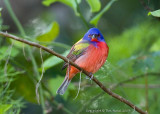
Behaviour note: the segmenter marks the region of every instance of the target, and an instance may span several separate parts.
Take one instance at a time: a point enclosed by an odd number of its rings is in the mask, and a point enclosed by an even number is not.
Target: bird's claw
[[[86,76],[86,79],[88,79],[92,80],[93,78],[93,74],[91,73],[88,75],[92,77],[88,78],[90,77]]]
[[[90,73],[91,78],[89,79],[92,80],[93,79],[93,75],[94,74]]]

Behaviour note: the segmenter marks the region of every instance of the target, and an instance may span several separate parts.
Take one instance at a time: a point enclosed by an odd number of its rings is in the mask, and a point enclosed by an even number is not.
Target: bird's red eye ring
[[[100,34],[98,34],[98,37],[100,37]]]
[[[91,38],[91,34],[89,34],[88,37]]]

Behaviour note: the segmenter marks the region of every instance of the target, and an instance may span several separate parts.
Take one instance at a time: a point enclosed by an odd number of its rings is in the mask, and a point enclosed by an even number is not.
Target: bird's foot
[[[93,78],[93,74],[92,73],[88,74],[91,76],[90,79],[91,81]]]
[[[87,75],[86,78],[87,79],[88,79],[92,80],[93,78],[93,74],[91,73],[89,73],[89,76],[91,76],[90,79]]]

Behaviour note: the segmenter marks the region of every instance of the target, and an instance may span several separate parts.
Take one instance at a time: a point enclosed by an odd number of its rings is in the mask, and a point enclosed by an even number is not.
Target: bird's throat
[[[97,38],[92,38],[92,40],[90,41],[98,42]]]

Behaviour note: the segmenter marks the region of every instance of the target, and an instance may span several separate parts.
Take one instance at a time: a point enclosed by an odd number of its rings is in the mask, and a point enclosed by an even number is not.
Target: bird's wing
[[[68,55],[67,54],[67,58],[73,62],[76,60],[85,53],[87,48],[88,48],[89,44],[89,42],[87,41],[81,40],[79,41],[75,44],[73,45]],[[68,65],[69,64],[65,62],[62,68],[62,70],[66,68]]]

